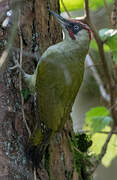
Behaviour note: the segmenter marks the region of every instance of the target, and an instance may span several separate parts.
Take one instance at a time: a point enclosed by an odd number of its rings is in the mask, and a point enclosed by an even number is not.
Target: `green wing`
[[[72,54],[67,57],[66,57],[58,51],[56,53],[54,52],[42,57],[37,70],[36,87],[36,91],[38,92],[39,112],[39,116],[41,121],[49,128],[55,131],[56,131],[63,127],[65,121],[71,110],[76,96],[81,84],[83,78],[84,68],[84,59],[82,62],[77,60],[75,56],[75,59],[71,59],[70,56],[72,57]]]

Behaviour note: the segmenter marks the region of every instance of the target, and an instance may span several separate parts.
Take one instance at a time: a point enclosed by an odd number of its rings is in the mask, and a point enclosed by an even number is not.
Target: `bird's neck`
[[[79,32],[77,36],[76,34],[74,39],[73,39],[69,36],[68,32],[65,33],[64,31],[63,36],[63,43],[67,49],[66,45],[67,46],[70,47],[74,49],[79,49],[80,50],[81,48],[82,53],[84,49],[88,50],[89,48],[89,44],[90,40],[89,39],[89,35],[87,31],[85,30],[83,30]]]
[[[59,45],[59,47],[62,51],[63,48],[64,52],[71,52],[79,55],[83,55],[84,53],[84,57],[87,53],[89,48],[89,44],[88,40],[83,40],[85,39],[81,40],[74,40],[65,38]]]

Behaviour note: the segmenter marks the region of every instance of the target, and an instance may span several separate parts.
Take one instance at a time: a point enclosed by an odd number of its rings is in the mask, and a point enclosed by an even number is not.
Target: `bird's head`
[[[84,39],[84,34],[86,34],[85,38],[86,37],[87,39],[87,36],[90,42],[91,38],[91,31],[88,25],[83,23],[80,21],[76,19],[66,19],[61,16],[50,10],[49,11],[57,20],[61,25],[65,35],[65,39],[80,40],[81,38],[81,41],[83,37]]]

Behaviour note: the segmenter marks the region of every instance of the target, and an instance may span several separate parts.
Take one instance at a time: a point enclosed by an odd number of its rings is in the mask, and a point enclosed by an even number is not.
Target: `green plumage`
[[[39,114],[40,120],[44,122],[48,128],[49,128],[56,132],[57,131],[61,128],[62,128],[66,119],[70,112],[76,96],[81,84],[83,78],[84,68],[84,62],[87,51],[83,52],[84,53],[79,55],[79,51],[81,51],[82,53],[82,49],[78,49],[78,48],[77,44],[75,49],[74,44],[71,43],[73,42],[64,42],[65,41],[62,42],[47,49],[47,50],[43,55],[41,58],[37,71],[36,84],[36,90],[38,93],[39,110]]]
[[[48,48],[41,57],[34,75],[31,76],[32,85],[33,87],[31,88],[31,82],[30,85],[30,89],[35,89],[38,96],[38,100],[39,122],[37,122],[36,127],[33,132],[29,140],[27,151],[30,158],[34,163],[35,166],[38,166],[43,156],[44,152],[50,141],[57,131],[60,131],[63,127],[72,109],[73,104],[80,87],[83,79],[84,69],[84,63],[86,55],[88,51],[89,45],[89,35],[87,30],[81,29],[75,36],[75,40],[71,38],[65,29],[65,39],[61,42]]]

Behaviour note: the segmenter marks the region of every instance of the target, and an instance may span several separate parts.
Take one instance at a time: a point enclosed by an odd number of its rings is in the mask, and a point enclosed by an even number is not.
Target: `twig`
[[[22,50],[22,55],[27,57],[34,58],[36,60],[38,56],[38,61],[40,58],[40,57],[39,53],[36,53],[36,55],[30,51],[28,51],[24,50],[26,51]],[[19,53],[20,52],[20,48],[12,47],[11,50],[12,50]]]
[[[89,4],[88,0],[85,0],[85,2],[84,7],[85,5],[84,10],[84,15],[85,19],[90,19],[89,6],[88,2]]]
[[[77,134],[88,133],[93,133],[89,130],[78,130],[80,131],[76,132],[76,134],[79,133]],[[109,131],[99,131],[95,133],[104,134],[109,134],[111,132]],[[113,131],[113,134],[117,134],[117,131]]]
[[[23,120],[24,122],[30,138],[31,135],[31,132],[29,128],[25,117],[24,106],[24,98],[22,94],[22,92],[21,94],[21,98],[22,110]],[[23,46],[23,42],[20,29],[20,24],[19,26],[19,31],[20,45],[20,67],[22,67],[22,60]],[[22,91],[22,74],[20,71],[19,76],[19,85],[20,91],[21,93]]]
[[[88,0],[85,0],[85,20],[90,27],[93,33],[93,34],[98,46],[98,50],[100,55],[100,58],[102,62],[105,75],[106,76],[109,87],[110,101],[110,106],[113,107],[113,104],[114,106],[116,100],[114,96],[115,96],[114,92],[113,87],[111,76],[109,72],[109,69],[107,64],[105,55],[103,46],[103,42],[101,40],[95,27],[92,23],[90,17],[89,11],[89,7]],[[111,108],[111,113],[114,123],[110,132],[108,135],[108,136],[102,148],[101,152],[99,156],[99,159],[97,161],[96,160],[93,168],[90,172],[89,175],[91,175],[95,171],[97,167],[100,163],[102,159],[106,152],[108,144],[112,136],[113,132],[116,126],[114,125],[117,124],[116,112],[115,108]]]
[[[111,16],[108,5],[106,1],[107,0],[103,0],[104,2],[104,6],[109,19],[110,25],[110,27],[112,27],[111,22]]]
[[[79,149],[74,146],[73,145],[74,150],[81,154],[83,154]]]
[[[4,50],[0,58],[0,70],[4,69],[4,65],[6,65],[5,62],[7,58],[8,54],[8,50]]]
[[[114,0],[113,11],[112,9],[111,18],[111,23],[113,28],[116,28],[117,22],[117,0]]]
[[[69,18],[71,18],[71,16],[64,3],[63,0],[61,0],[62,5]]]
[[[113,132],[115,128],[115,127],[113,124],[111,131],[110,131],[106,140],[102,148],[101,152],[98,157],[98,161],[97,159],[92,170],[88,173],[89,175],[93,174],[100,163],[102,159],[106,153],[108,145],[113,134]]]
[[[88,0],[85,0],[85,20],[90,27],[93,33],[93,34],[98,46],[98,49],[101,61],[102,61],[104,71],[106,79],[107,79],[107,82],[109,86],[110,101],[110,105],[113,106],[115,103],[115,99],[114,95],[115,97],[112,81],[111,76],[109,72],[109,70],[106,59],[103,46],[103,42],[101,40],[95,27],[91,22],[90,18],[89,9]],[[116,124],[117,124],[117,120],[115,108],[112,108],[111,111],[112,117],[115,123]]]
[[[36,168],[34,168],[34,180],[37,180],[36,172]]]
[[[94,68],[94,64],[90,55],[88,54],[86,57],[86,62],[89,67],[90,65],[90,68],[93,74],[93,76],[95,79],[98,85],[100,92],[100,93],[104,99],[108,102],[110,102],[110,95],[108,94],[107,93],[103,85],[103,84],[102,80],[101,80],[99,75],[95,67]]]
[[[25,116],[24,107],[24,98],[21,92],[21,98],[22,108],[23,120],[24,122],[30,138],[31,135],[31,132],[26,120]],[[20,24],[19,26],[19,31],[20,45],[20,66],[22,69],[22,61],[23,47],[23,42],[21,34]],[[20,92],[22,91],[22,73],[20,70],[19,76],[19,80]],[[34,176],[34,180],[37,180],[36,172],[36,168],[35,167],[33,172]]]
[[[13,44],[15,35],[16,35],[17,25],[18,14],[16,10],[16,13],[14,15],[14,21],[13,25],[11,29],[10,35],[9,36],[8,45],[5,51],[3,52],[1,57],[0,58],[0,70],[4,71],[5,68],[7,64],[8,58],[7,57]]]

